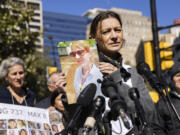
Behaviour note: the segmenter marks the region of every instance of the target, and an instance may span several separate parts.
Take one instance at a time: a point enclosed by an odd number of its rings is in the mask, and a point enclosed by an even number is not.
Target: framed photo
[[[100,89],[101,85],[97,82],[98,79],[102,79],[102,75],[98,67],[98,61],[99,63],[97,48],[96,43],[94,39],[90,39],[86,40],[80,40],[76,41],[60,42],[58,44],[58,51],[60,58],[60,60],[62,72],[64,72],[66,76],[67,85],[66,86],[66,91],[69,105],[70,104],[76,103],[76,101],[79,95],[88,84],[92,83],[96,84],[97,87],[96,94],[101,91]]]

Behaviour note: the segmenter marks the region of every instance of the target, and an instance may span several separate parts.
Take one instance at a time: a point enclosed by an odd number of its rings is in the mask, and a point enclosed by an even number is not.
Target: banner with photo
[[[42,109],[33,107],[29,107],[17,105],[7,104],[0,103],[0,135],[52,135],[56,133],[56,132],[60,132],[64,128],[62,124],[62,116],[59,112],[55,111],[54,112],[50,112],[46,109]]]
[[[62,72],[64,72],[66,76],[66,80],[67,84],[66,87],[66,92],[69,104],[73,104],[76,103],[77,98],[81,91],[90,83],[94,83],[97,87],[96,94],[100,94],[97,92],[101,92],[101,86],[97,81],[98,79],[102,79],[102,75],[98,67],[99,58],[98,55],[96,43],[94,39],[90,39],[86,40],[69,41],[65,42],[59,42],[57,46],[58,46],[58,54],[59,52],[61,66]]]

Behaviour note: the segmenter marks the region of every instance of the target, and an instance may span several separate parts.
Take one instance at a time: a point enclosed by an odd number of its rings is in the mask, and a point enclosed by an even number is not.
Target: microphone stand
[[[112,135],[112,127],[110,122],[111,120],[111,111],[107,111],[107,113],[106,111],[103,117],[103,121],[105,130],[105,135]]]
[[[99,119],[97,119],[97,129],[98,133],[97,131],[98,135],[105,135],[104,131],[103,130],[103,126],[102,117]]]

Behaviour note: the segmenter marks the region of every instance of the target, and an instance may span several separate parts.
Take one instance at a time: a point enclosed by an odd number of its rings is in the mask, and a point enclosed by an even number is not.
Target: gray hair
[[[47,81],[47,85],[51,85],[52,84],[51,79],[52,76],[56,74],[59,74],[61,72],[57,71],[52,73],[48,76]]]
[[[24,69],[25,71],[25,68],[24,61],[21,59],[17,57],[10,57],[6,59],[1,62],[0,69],[0,79],[3,79],[8,75],[9,69],[10,68],[16,65],[22,65],[22,66]]]

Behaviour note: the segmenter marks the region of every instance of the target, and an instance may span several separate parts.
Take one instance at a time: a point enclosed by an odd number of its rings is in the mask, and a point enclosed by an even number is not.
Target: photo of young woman
[[[8,127],[9,129],[13,129],[17,128],[17,124],[16,120],[12,119],[11,118],[8,122]]]

